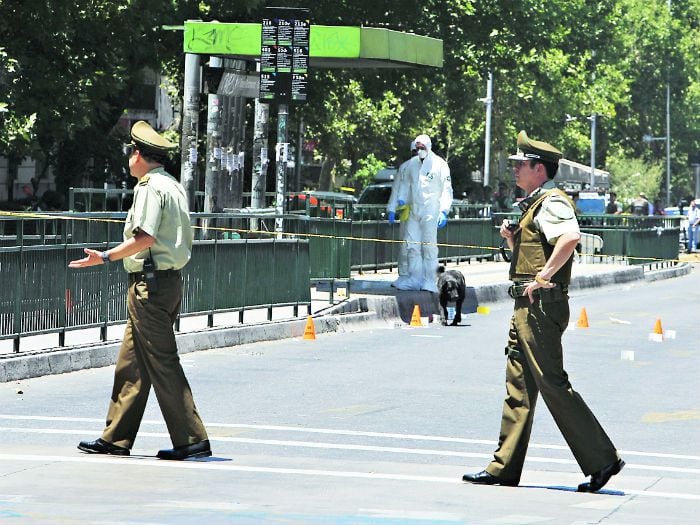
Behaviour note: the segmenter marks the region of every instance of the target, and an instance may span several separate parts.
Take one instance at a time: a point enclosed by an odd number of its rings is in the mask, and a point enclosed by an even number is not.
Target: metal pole
[[[597,117],[596,113],[593,113],[590,118],[591,122],[591,164],[590,187],[590,191],[594,191],[595,185],[595,174],[596,152],[596,127]]]
[[[302,150],[305,128],[303,118],[299,119],[298,129],[297,146],[295,152],[295,184],[294,191],[299,192],[302,190],[301,183],[301,172]]]
[[[283,231],[283,220],[281,216],[284,210],[286,183],[286,170],[288,146],[287,139],[287,128],[288,104],[280,103],[278,109],[278,124],[277,129],[278,135],[276,149],[276,189],[275,212],[277,217],[275,221],[275,231],[280,238]]]
[[[695,169],[695,187],[694,198],[696,198],[700,197],[700,164],[696,164],[694,165]]]
[[[253,208],[264,208],[266,205],[265,198],[267,171],[269,162],[268,147],[268,138],[269,104],[261,102],[259,98],[255,98],[255,106],[253,140],[253,164],[251,190],[251,202],[250,206]],[[260,63],[256,63],[256,70],[260,72]],[[257,229],[257,220],[255,220],[255,229]]]
[[[490,182],[490,160],[491,138],[491,125],[493,90],[493,76],[491,72],[489,72],[487,84],[487,93],[485,101],[486,109],[485,139],[484,170],[483,186],[488,186]]]
[[[670,193],[671,187],[671,140],[670,117],[670,83],[667,83],[666,90],[666,202],[667,206],[671,205]],[[670,1],[669,6],[670,8]]]
[[[266,208],[266,203],[265,194],[267,186],[267,171],[269,162],[268,149],[268,137],[269,105],[256,98],[255,103],[254,125],[253,138],[253,164],[251,188],[251,208],[255,209]],[[251,219],[251,228],[254,232],[259,230],[259,222],[257,218]]]
[[[671,182],[671,140],[670,117],[670,83],[669,72],[667,68],[666,104],[666,180],[666,205],[671,206],[670,198]],[[670,17],[672,16],[672,0],[668,0],[667,4]]]
[[[216,179],[218,178],[221,165],[221,97],[215,93],[208,93],[207,122],[207,152],[205,178],[205,191],[204,212],[209,212],[221,211],[217,208]],[[215,68],[219,68],[223,67],[223,60],[218,57],[211,57],[210,62],[210,67]]]
[[[201,82],[200,59],[199,55],[187,53],[185,57],[185,70],[182,123],[181,150],[181,182],[186,193],[191,211],[195,211],[195,181],[197,177],[197,149],[200,87]]]

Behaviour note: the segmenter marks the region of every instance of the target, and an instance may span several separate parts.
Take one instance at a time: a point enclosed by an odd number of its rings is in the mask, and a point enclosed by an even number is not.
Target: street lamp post
[[[490,182],[490,157],[491,135],[491,120],[493,97],[493,76],[491,72],[489,72],[487,83],[487,93],[485,98],[477,99],[485,104],[486,108],[485,135],[484,164],[484,169],[483,186],[488,186]]]
[[[596,150],[596,128],[597,116],[595,112],[588,118],[591,122],[591,159],[590,190],[594,192],[595,184],[595,172]]]
[[[666,205],[670,206],[671,171],[670,154],[671,145],[670,112],[670,82],[669,67],[667,64],[666,103]],[[672,16],[672,0],[667,0],[669,15]]]
[[[650,143],[656,141],[666,141],[666,205],[670,207],[670,181],[671,177],[670,158],[670,132],[665,136],[659,137],[655,137],[648,134],[643,135],[642,140],[646,143]],[[667,131],[670,131],[670,112],[667,112]],[[667,98],[667,111],[669,107],[669,101]]]
[[[666,89],[666,200],[667,206],[671,206],[670,199],[671,177],[671,155],[670,151],[671,145],[670,112],[670,83],[667,82]],[[669,10],[670,8],[670,0],[669,1]]]

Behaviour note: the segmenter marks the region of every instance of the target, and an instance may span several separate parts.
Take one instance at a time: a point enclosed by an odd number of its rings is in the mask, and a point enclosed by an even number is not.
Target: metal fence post
[[[13,349],[14,353],[19,353],[20,349],[20,337],[22,329],[22,302],[23,297],[22,290],[22,280],[21,276],[24,274],[23,267],[24,252],[23,247],[23,227],[24,222],[21,217],[17,226],[17,242],[19,246],[18,259],[18,274],[19,278],[16,279],[16,290],[14,310],[14,319],[13,328],[15,335],[13,339]]]

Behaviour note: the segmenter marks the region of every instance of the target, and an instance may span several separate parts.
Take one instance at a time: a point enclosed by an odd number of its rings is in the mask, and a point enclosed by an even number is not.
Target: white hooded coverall
[[[401,164],[397,171],[397,173],[392,185],[392,189],[389,200],[387,204],[387,212],[396,212],[401,191],[401,188],[407,184],[407,173],[408,167],[413,160],[418,160],[415,156]],[[408,259],[406,246],[405,242],[399,245],[398,264],[398,273],[399,277],[391,286],[398,286],[408,279]],[[399,236],[401,240],[406,241],[406,221],[400,221],[399,226]],[[406,204],[410,205],[410,201],[405,199],[400,199]],[[412,152],[415,146],[412,141],[411,146]]]
[[[415,139],[427,147],[428,155],[422,161],[417,157],[411,158],[406,173],[406,184],[401,185],[398,199],[411,203],[411,210],[406,229],[408,264],[408,279],[396,288],[407,290],[424,290],[438,292],[436,282],[438,264],[437,225],[441,210],[448,214],[452,203],[453,195],[449,166],[443,159],[431,151],[430,139],[425,135],[425,141],[419,140],[420,136]]]

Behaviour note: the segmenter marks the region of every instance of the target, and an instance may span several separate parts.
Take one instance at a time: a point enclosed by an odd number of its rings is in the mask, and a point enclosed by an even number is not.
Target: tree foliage
[[[591,145],[589,115],[598,115],[596,150],[597,168],[621,169],[621,159],[640,160],[643,171],[665,159],[663,142],[644,143],[642,135],[666,136],[666,85],[670,86],[673,191],[675,198],[690,192],[692,185],[688,161],[700,151],[700,43],[700,0],[673,0],[670,12],[667,2],[634,0],[591,2],[584,0],[410,0],[381,2],[362,0],[317,0],[313,3],[291,0],[284,5],[311,8],[312,23],[376,26],[443,39],[445,63],[443,69],[313,70],[309,105],[293,109],[293,118],[305,118],[309,135],[318,145],[318,152],[342,176],[366,178],[368,166],[398,163],[408,155],[408,142],[419,133],[429,133],[438,152],[450,162],[455,186],[466,190],[473,186],[469,173],[483,167],[485,137],[484,98],[489,71],[494,75],[494,89],[491,144],[493,182],[512,179],[503,160],[513,149],[516,131],[526,128],[531,136],[557,144],[571,160],[588,163]],[[5,0],[0,3],[0,83],[4,89],[0,92],[0,153],[17,159],[30,155],[53,167],[62,186],[68,186],[91,169],[96,182],[119,163],[115,123],[137,95],[145,69],[166,71],[181,87],[183,66],[181,33],[161,29],[188,19],[255,22],[262,18],[265,7],[279,2],[228,0]],[[662,175],[655,192],[664,195]],[[566,123],[567,114],[577,118]]]

